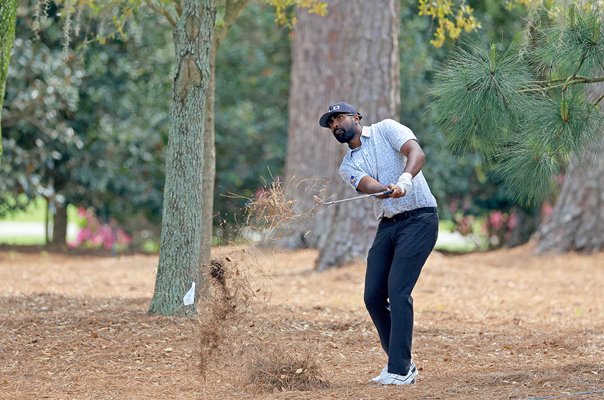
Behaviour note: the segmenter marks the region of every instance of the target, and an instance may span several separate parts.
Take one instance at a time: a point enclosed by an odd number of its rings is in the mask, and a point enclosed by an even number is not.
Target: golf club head
[[[315,195],[314,194],[313,199],[316,203],[325,204],[321,198],[319,196]]]

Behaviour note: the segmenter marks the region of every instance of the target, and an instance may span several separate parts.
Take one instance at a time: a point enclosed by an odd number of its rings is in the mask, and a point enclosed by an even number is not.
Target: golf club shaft
[[[327,205],[330,205],[349,201],[363,199],[376,196],[391,194],[394,191],[389,189],[389,190],[384,191],[370,194],[363,195],[349,198],[338,200],[326,202],[323,204]]]

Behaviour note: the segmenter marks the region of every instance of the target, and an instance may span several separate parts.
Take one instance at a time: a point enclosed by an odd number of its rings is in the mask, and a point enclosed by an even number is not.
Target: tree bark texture
[[[45,244],[46,244],[50,243],[51,239],[50,234],[50,205],[48,197],[44,197],[45,203],[46,201],[45,214],[44,226],[45,238]]]
[[[204,159],[203,174],[204,178],[202,183],[203,191],[202,229],[201,262],[203,272],[209,267],[211,259],[211,247],[213,236],[213,212],[216,166],[215,125],[215,120],[216,62],[217,53],[221,43],[228,33],[229,29],[236,20],[249,0],[228,0],[222,5],[225,9],[224,20],[221,29],[216,29],[212,43],[209,62],[210,74],[206,96],[206,109],[204,125]],[[199,295],[204,296],[206,289],[206,282],[202,281],[199,288]]]
[[[175,315],[190,315],[196,312],[197,296],[193,305],[184,306],[183,297],[191,287],[193,282],[200,288],[201,270],[202,218],[203,200],[204,126],[206,95],[210,73],[209,61],[215,26],[216,9],[215,0],[186,0],[176,25],[174,35],[176,56],[173,95],[171,109],[169,139],[166,157],[166,177],[159,261],[154,294],[149,310],[150,314]]]
[[[56,210],[54,214],[52,232],[53,232],[51,244],[56,247],[62,247],[66,246],[67,229],[68,223],[67,208],[67,204],[55,203],[55,208]]]
[[[16,15],[17,7],[17,0],[0,0],[0,156],[2,155],[1,124],[1,120],[4,97],[5,91],[5,87],[11,51],[13,45],[15,34]]]
[[[395,0],[360,1],[330,0],[328,6],[329,12],[326,18],[298,11],[298,22],[294,29],[291,88],[289,102],[289,124],[285,179],[288,196],[295,201],[294,210],[296,215],[307,215],[310,209],[315,218],[302,218],[289,226],[282,244],[291,247],[318,247],[321,252],[315,268],[319,270],[340,265],[356,258],[365,256],[371,244],[377,225],[370,200],[349,202],[330,207],[317,207],[312,196],[317,195],[324,199],[338,199],[355,195],[354,191],[339,178],[338,168],[348,146],[337,143],[329,130],[318,126],[319,116],[326,111],[329,104],[339,101],[345,101],[355,105],[363,117],[361,123],[366,126],[387,117],[396,119],[399,106],[399,58],[398,45],[399,19],[399,2]]]
[[[206,96],[206,107],[204,125],[204,144],[203,149],[204,157],[202,191],[203,195],[202,224],[201,263],[203,273],[209,268],[211,260],[211,247],[213,235],[213,211],[216,165],[215,136],[215,119],[214,115],[215,93],[215,67],[216,55],[218,44],[215,36],[212,46],[209,60],[210,72],[210,76]],[[204,279],[200,285],[199,295],[206,295],[206,283]]]
[[[604,250],[604,130],[597,141],[590,146],[588,151],[582,152],[574,157],[561,189],[561,193],[557,200],[551,217],[542,224],[537,235],[537,251],[541,253],[548,252],[560,252],[577,251],[594,252]],[[599,98],[604,92],[604,84],[596,84],[588,92],[588,96],[593,100]],[[601,103],[601,108],[604,113],[604,103]]]

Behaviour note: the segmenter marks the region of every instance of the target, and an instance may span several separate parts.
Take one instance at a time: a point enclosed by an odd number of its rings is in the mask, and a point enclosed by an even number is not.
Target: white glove
[[[396,184],[396,186],[400,187],[403,191],[405,193],[402,195],[407,195],[411,190],[413,185],[412,184],[412,177],[411,173],[407,172],[404,172],[399,178]]]

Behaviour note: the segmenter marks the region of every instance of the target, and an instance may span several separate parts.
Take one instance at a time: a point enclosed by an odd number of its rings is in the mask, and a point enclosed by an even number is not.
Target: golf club
[[[316,201],[320,202],[323,205],[332,205],[338,203],[367,198],[376,196],[385,195],[391,194],[394,191],[390,189],[385,191],[375,193],[362,195],[344,199],[332,201],[325,202],[318,197],[319,196],[314,196]]]

